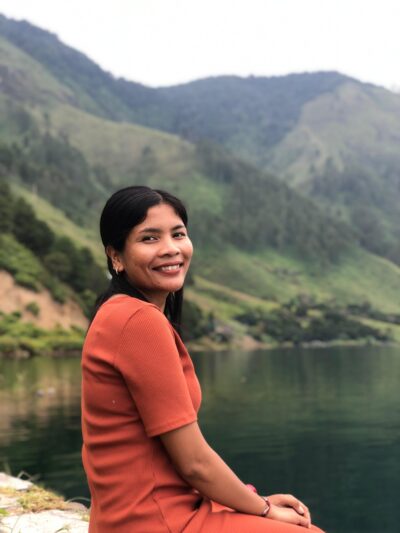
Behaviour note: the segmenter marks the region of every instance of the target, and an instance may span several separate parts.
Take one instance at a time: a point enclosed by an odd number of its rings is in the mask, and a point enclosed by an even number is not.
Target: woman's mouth
[[[184,263],[176,263],[174,264],[169,264],[163,265],[156,267],[154,267],[154,270],[163,272],[164,273],[173,273],[177,272],[182,268],[183,264]]]

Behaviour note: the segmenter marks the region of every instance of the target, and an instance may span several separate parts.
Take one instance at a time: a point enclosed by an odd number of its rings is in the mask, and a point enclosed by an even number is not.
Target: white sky
[[[400,0],[110,0],[0,0],[0,13],[12,18],[25,19],[58,35],[62,41],[83,52],[105,69],[116,75],[152,86],[170,85],[208,76],[226,74],[271,76],[297,72],[323,70],[336,70],[360,79],[395,89],[400,88]]]

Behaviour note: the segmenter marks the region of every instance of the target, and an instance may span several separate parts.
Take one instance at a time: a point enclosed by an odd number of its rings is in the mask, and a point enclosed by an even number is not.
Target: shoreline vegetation
[[[59,356],[60,355],[80,355],[81,351],[84,334],[83,329],[74,326],[69,329],[64,329],[60,327],[56,327],[48,330],[41,328],[29,322],[22,321],[20,312],[16,311],[12,313],[6,313],[0,312],[0,357],[16,359],[24,359],[39,355]]]
[[[182,336],[191,351],[221,351],[234,349],[245,350],[305,347],[357,346],[368,345],[400,345],[400,314],[384,313],[375,309],[367,302],[339,307],[332,304],[322,304],[306,298],[298,298],[271,310],[250,308],[227,321],[216,319],[212,313],[205,314],[196,304],[189,302],[185,304]],[[85,331],[79,327],[43,329],[29,322],[23,321],[20,312],[0,313],[0,357],[14,359],[25,359],[40,355],[55,357],[62,356],[80,357]]]
[[[206,339],[195,342],[190,342],[187,344],[189,352],[193,353],[206,351],[217,352],[221,352],[233,350],[243,350],[247,351],[264,350],[273,350],[279,348],[287,349],[304,348],[321,348],[328,349],[332,347],[351,347],[374,346],[400,346],[400,342],[396,341],[379,341],[372,339],[346,340],[339,340],[326,342],[318,340],[304,343],[296,344],[289,342],[278,344],[271,344],[259,342],[254,342],[254,339],[245,337],[234,343],[215,343]],[[25,359],[42,356],[47,357],[71,357],[76,358],[81,357],[81,346],[75,349],[61,347],[54,349],[47,349],[43,352],[34,354],[25,347],[20,347],[4,350],[1,338],[0,340],[0,358],[16,360]]]
[[[17,531],[23,533],[38,531],[42,533],[53,533],[57,531],[73,531],[77,533],[84,533],[88,532],[89,510],[82,504],[71,500],[67,501],[61,496],[20,477],[14,477],[0,471],[0,531]]]

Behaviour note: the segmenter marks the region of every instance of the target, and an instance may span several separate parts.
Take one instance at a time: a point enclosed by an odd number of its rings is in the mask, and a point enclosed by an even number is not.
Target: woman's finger
[[[272,505],[268,517],[272,519],[287,522],[309,528],[311,524],[310,519],[296,512],[293,508],[276,506],[277,505]]]
[[[289,506],[293,508],[298,514],[302,515],[308,519],[310,519],[310,513],[308,507],[302,502],[294,496],[290,494],[278,494],[272,496],[272,502],[276,505],[285,506]]]
[[[291,506],[300,514],[304,514],[302,515],[308,514],[309,516],[309,510],[307,506],[297,498],[291,494],[287,494],[283,496],[287,497],[286,498],[288,503],[286,504]]]
[[[308,528],[312,527],[311,526],[311,522],[310,519],[304,516],[298,515],[298,525]]]
[[[302,501],[298,500],[297,499],[298,504],[298,508],[294,507],[296,510],[298,512],[311,521],[311,517],[309,509]],[[302,513],[301,514],[301,509],[304,512]]]

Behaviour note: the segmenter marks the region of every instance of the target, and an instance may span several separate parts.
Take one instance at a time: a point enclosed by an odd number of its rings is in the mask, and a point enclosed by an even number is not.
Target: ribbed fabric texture
[[[125,295],[121,295],[108,300],[100,309],[90,327],[84,344],[82,362],[82,403],[83,461],[92,497],[90,533],[136,533],[181,532],[196,512],[199,497],[177,473],[157,435],[196,421],[201,399],[201,391],[191,360],[181,340],[164,315],[153,305]]]

